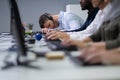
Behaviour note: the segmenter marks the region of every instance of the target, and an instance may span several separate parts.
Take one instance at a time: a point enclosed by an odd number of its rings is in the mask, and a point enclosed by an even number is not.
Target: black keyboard
[[[69,51],[73,51],[77,50],[77,47],[75,46],[66,46],[62,45],[60,40],[58,39],[56,40],[46,40],[46,42],[48,46],[51,50],[60,50]]]

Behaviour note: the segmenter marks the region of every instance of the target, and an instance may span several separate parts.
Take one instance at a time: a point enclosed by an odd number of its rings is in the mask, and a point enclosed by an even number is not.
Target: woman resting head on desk
[[[81,56],[86,60],[86,58],[90,55],[94,55],[92,54],[96,55],[96,54],[101,52],[102,51],[110,50],[116,48],[120,47],[120,7],[119,3],[120,5],[120,0],[112,0],[114,5],[113,5],[115,9],[113,13],[109,16],[110,18],[111,19],[103,23],[101,27],[100,27],[98,31],[97,31],[92,35],[88,37],[81,41],[79,40],[74,40],[64,41],[63,45],[64,44],[71,45],[75,45],[79,47],[80,49],[81,47],[83,51]]]

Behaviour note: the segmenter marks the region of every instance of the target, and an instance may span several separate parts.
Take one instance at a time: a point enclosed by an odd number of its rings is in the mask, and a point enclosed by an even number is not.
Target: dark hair
[[[44,25],[47,20],[53,20],[53,16],[52,18],[51,14],[47,13],[45,13],[41,15],[39,19],[39,24],[41,28],[44,28]]]

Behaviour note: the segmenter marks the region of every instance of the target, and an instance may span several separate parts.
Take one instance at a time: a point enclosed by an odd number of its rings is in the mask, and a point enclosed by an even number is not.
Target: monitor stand
[[[31,63],[36,61],[37,59],[38,58],[32,59],[29,58],[28,60],[27,56],[21,56],[17,54],[14,52],[13,53],[9,53],[5,56],[4,61],[5,64],[2,68],[2,70],[4,70],[14,67],[18,66],[30,68],[35,69],[39,69],[41,68],[37,66],[33,66]],[[33,52],[33,54],[34,54],[34,53]]]

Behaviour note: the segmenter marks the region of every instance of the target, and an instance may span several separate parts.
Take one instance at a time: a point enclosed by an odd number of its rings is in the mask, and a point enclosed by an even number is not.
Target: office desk
[[[36,62],[32,63],[32,65],[39,66],[40,69],[34,69],[17,66],[9,69],[4,70],[0,70],[0,80],[117,80],[115,79],[119,80],[120,78],[120,66],[85,66],[87,67],[82,66],[78,66],[74,65],[68,57],[63,58],[65,59],[59,60],[48,60],[44,58],[39,58]],[[4,58],[5,54],[7,54],[7,51],[1,50],[2,52],[0,54],[0,67],[3,66],[3,61],[2,61]],[[41,45],[43,43],[42,41]]]

